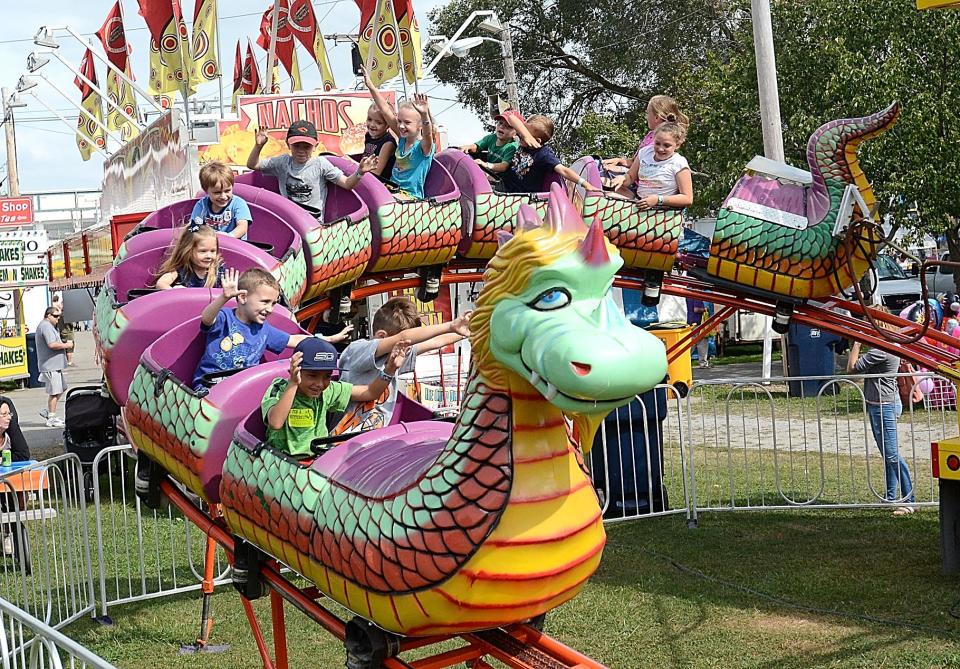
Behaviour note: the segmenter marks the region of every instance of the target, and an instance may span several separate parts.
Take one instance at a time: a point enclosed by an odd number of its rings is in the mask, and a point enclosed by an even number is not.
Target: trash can
[[[668,364],[668,382],[676,388],[679,395],[685,397],[692,383],[692,364],[689,346],[686,351]],[[653,323],[646,329],[660,339],[668,351],[676,343],[684,339],[695,327],[681,323],[667,322],[669,323]]]
[[[45,386],[39,377],[39,369],[35,337],[35,333],[27,333],[25,336],[27,363],[29,376],[26,387],[31,388],[36,388]]]
[[[788,333],[787,360],[787,371],[789,377],[810,376],[833,376],[835,372],[835,347],[843,341],[842,337],[821,330],[817,328],[791,323]],[[803,396],[808,397],[815,396],[828,381],[824,380],[788,381],[789,393],[793,396],[798,397]],[[837,384],[832,384],[828,392],[836,392]]]
[[[604,519],[623,518],[669,510],[668,494],[663,484],[662,452],[663,422],[667,415],[667,394],[665,388],[658,388],[642,394],[627,405],[609,413],[596,436],[590,454],[593,483],[607,501]]]

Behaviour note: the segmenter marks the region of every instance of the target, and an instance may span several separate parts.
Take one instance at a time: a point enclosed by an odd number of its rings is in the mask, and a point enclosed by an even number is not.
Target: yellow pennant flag
[[[281,11],[286,7],[288,12],[287,23],[292,34],[314,57],[321,75],[322,89],[326,91],[335,89],[335,82],[330,66],[322,32],[317,20],[310,0],[278,0]]]
[[[194,15],[192,41],[192,65],[191,82],[196,83],[216,80],[220,75],[220,65],[217,58],[217,0],[197,0]]]
[[[74,83],[81,90],[81,106],[88,114],[81,113],[78,118],[76,142],[83,161],[89,160],[94,148],[104,149],[106,145],[106,137],[103,128],[103,102],[101,96],[88,83],[79,77],[75,77]],[[80,66],[80,74],[96,86],[97,78],[92,53],[88,47]]]
[[[295,46],[292,51],[290,79],[290,92],[292,93],[304,90],[303,89],[302,80],[298,60]]]
[[[392,0],[363,0],[361,7],[361,29],[359,37],[359,48],[362,59],[373,83],[377,87],[399,75],[399,52],[397,34],[394,26],[393,5]]]
[[[117,73],[111,70],[108,74],[107,93],[110,100],[121,108],[127,115],[136,120],[140,120],[138,107],[132,86],[121,78]],[[109,106],[107,116],[107,128],[118,131],[125,142],[139,134],[139,128],[121,115],[115,107]],[[131,76],[128,67],[127,77]]]
[[[149,87],[151,93],[155,95],[180,91],[185,98],[195,92],[190,79],[190,73],[187,67],[189,56],[189,41],[187,31],[178,0],[139,0],[142,15],[146,22],[151,35],[149,60],[150,66]]]
[[[404,74],[408,82],[413,83],[421,77],[423,72],[422,61],[422,51],[420,31],[418,22],[414,14],[412,0],[393,0],[393,6],[399,32],[399,39],[404,70]]]

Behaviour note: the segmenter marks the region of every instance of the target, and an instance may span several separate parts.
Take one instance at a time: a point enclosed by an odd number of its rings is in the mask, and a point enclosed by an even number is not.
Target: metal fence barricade
[[[76,455],[67,454],[11,472],[0,478],[0,531],[3,535],[3,554],[0,563],[0,597],[53,628],[59,628],[94,611],[94,594],[87,512],[82,481],[82,467]]]
[[[109,663],[47,624],[0,597],[0,662],[3,669],[60,669],[67,667],[74,669],[116,669]]]
[[[866,507],[887,504],[884,459],[876,443],[862,389],[863,376],[801,377],[762,379],[715,380],[695,383],[686,401],[688,425],[687,448],[694,511],[769,508],[807,508]],[[913,491],[918,504],[936,504],[937,490],[930,467],[930,443],[957,432],[956,405],[935,404],[931,407],[919,405],[905,407],[896,424],[899,452],[907,462],[912,477]],[[914,374],[911,383],[921,384],[929,374]],[[907,502],[898,489],[894,502]]]
[[[134,482],[136,456],[130,444],[103,449],[94,460],[94,522],[97,545],[95,561],[99,582],[99,600],[101,615],[106,616],[109,606],[171,595],[200,588],[203,575],[206,536],[172,507],[157,511],[142,506],[135,493]],[[215,580],[217,585],[229,582],[229,565],[221,548],[216,553]]]
[[[687,513],[689,505],[684,453],[683,426],[683,404],[679,393],[672,386],[661,385],[611,413],[601,425],[587,459],[594,485],[600,494],[604,519],[609,522],[648,516]]]

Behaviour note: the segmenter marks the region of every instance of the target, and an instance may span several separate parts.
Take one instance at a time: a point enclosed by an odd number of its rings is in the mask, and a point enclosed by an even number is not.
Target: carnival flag
[[[288,21],[292,33],[312,55],[320,70],[323,90],[329,91],[335,89],[335,83],[330,66],[322,33],[319,26],[310,0],[289,0]]]
[[[194,84],[218,79],[220,75],[220,67],[217,51],[217,0],[196,0],[192,31],[192,67],[191,80]]]
[[[405,77],[409,83],[415,83],[422,75],[422,50],[419,26],[413,10],[413,0],[393,0],[393,8],[399,32],[399,39]]]
[[[96,33],[102,45],[110,63],[123,73],[130,81],[134,80],[129,61],[130,48],[125,38],[121,3],[118,0],[108,15],[100,30]],[[129,116],[139,123],[141,119],[133,87],[114,70],[108,68],[107,77],[107,94],[110,101],[117,105]],[[126,119],[115,107],[108,105],[107,114],[107,128],[118,131],[123,140],[127,140],[139,134],[139,126]]]
[[[244,94],[251,95],[263,93],[262,89],[257,62],[252,47],[252,43],[248,40],[248,45],[247,52],[242,71],[242,90]]]
[[[94,146],[101,149],[105,148],[106,144],[105,133],[102,126],[103,118],[103,103],[100,95],[88,84],[79,77],[75,77],[74,83],[81,91],[81,106],[88,114],[80,114],[78,120],[78,130],[76,138],[77,146],[84,161],[89,160]],[[81,74],[94,85],[98,84],[92,53],[88,47],[85,53],[79,69]],[[96,119],[100,124],[96,123],[91,119]]]
[[[360,31],[358,44],[362,60],[372,81],[378,87],[400,74],[398,42],[391,0],[355,0],[361,11]]]
[[[238,97],[244,93],[243,88],[243,72],[244,68],[243,59],[240,41],[238,40],[236,46],[233,79],[232,104],[232,110],[237,113],[238,105]]]
[[[291,91],[303,90],[296,53],[296,45],[290,25],[289,18],[289,6],[287,0],[279,0],[278,4],[279,10],[275,53],[278,61],[283,65],[291,80]],[[273,6],[270,6],[265,12],[262,18],[257,45],[269,52],[272,23]]]
[[[150,49],[150,80],[149,85],[151,92],[160,98],[166,97],[159,94],[181,91],[185,99],[194,93],[187,68],[188,48],[189,41],[186,27],[178,0],[138,0],[140,11],[146,22],[151,36]]]

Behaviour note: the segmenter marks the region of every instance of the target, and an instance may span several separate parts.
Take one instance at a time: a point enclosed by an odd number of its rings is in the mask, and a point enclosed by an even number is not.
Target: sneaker
[[[65,426],[64,421],[55,415],[50,415],[46,421],[46,426],[49,428],[61,428]]]
[[[40,409],[39,414],[42,418],[47,419],[48,419],[49,415],[49,413],[47,409]]]

